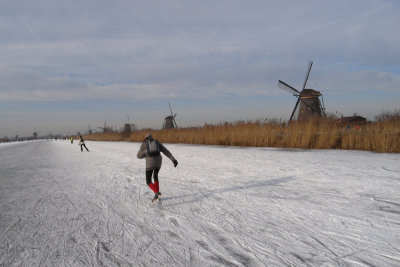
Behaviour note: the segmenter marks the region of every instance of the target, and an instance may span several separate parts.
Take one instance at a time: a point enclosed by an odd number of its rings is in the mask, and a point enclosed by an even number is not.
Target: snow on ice
[[[136,158],[140,143],[85,142],[92,152],[81,152],[79,147],[66,141],[30,141],[32,142],[0,144],[0,266],[11,266],[273,266],[400,266],[400,154],[383,154],[356,151],[249,148],[164,144],[180,162],[176,169],[166,156],[160,174],[161,201],[154,206],[150,205],[153,194],[145,183],[144,161]]]

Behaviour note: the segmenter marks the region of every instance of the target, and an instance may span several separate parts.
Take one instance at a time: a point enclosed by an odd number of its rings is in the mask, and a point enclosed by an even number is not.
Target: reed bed
[[[275,120],[263,121],[241,121],[229,123],[227,122],[213,125],[207,124],[201,127],[193,127],[174,129],[152,130],[147,129],[136,131],[130,134],[112,133],[98,133],[85,136],[85,139],[97,141],[120,141],[141,142],[147,132],[151,132],[154,138],[165,143],[176,143],[231,146],[260,147],[296,148],[307,149],[335,149],[362,150],[378,152],[400,153],[400,119],[396,118],[391,118],[365,124],[360,126],[349,128],[343,125],[339,125],[337,120],[333,119],[323,119],[318,118],[303,122],[281,123]]]

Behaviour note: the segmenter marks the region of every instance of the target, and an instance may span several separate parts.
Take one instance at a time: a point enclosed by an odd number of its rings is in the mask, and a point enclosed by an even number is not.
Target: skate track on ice
[[[161,202],[151,208],[150,202],[153,195],[145,184],[144,161],[136,159],[139,143],[86,142],[91,152],[81,152],[79,147],[66,141],[30,141],[32,142],[0,144],[0,266],[251,266],[400,266],[400,155],[352,151],[298,150],[263,148],[242,148],[164,144],[180,162],[176,169],[165,155],[160,175]]]

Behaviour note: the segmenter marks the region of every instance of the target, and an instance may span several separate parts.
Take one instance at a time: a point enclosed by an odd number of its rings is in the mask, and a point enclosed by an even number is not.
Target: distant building
[[[361,116],[356,115],[356,116],[343,117],[338,119],[339,125],[343,127],[348,127],[359,126],[367,124],[367,119]]]

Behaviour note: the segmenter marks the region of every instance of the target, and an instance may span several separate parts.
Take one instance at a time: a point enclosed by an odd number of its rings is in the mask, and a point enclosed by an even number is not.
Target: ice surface
[[[92,152],[81,152],[79,147],[66,141],[34,141],[21,143],[0,144],[0,266],[13,266],[222,266],[400,266],[400,154],[381,154],[356,151],[268,149],[164,144],[179,161],[177,169],[167,157],[163,157],[163,166],[160,173],[160,188],[163,200],[151,207],[152,193],[145,183],[144,160],[136,159],[139,143],[85,142]]]

